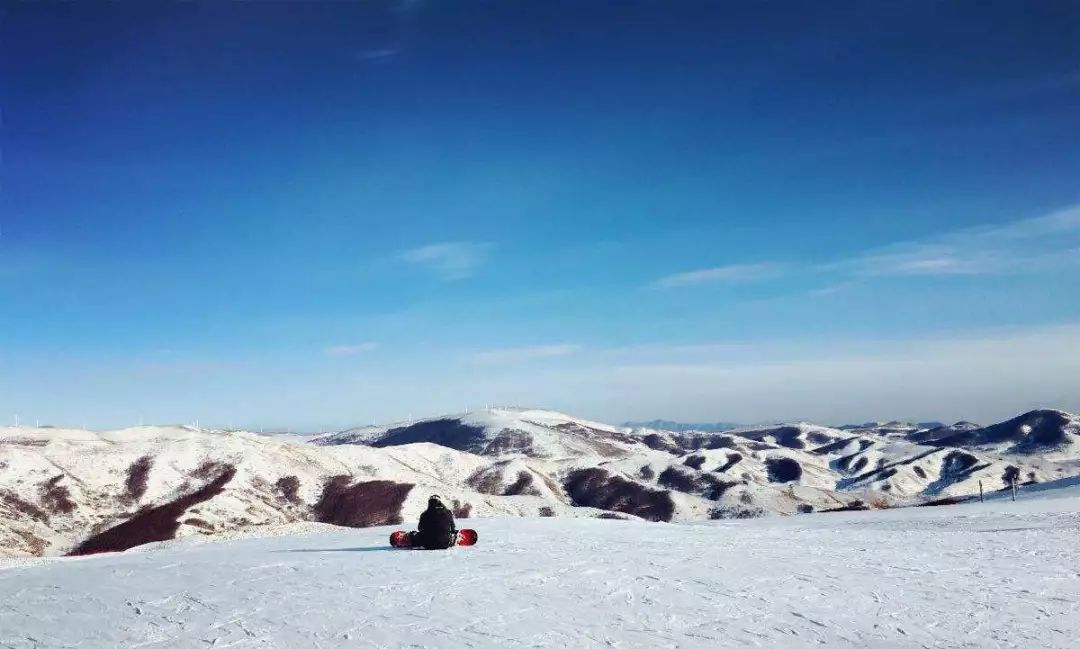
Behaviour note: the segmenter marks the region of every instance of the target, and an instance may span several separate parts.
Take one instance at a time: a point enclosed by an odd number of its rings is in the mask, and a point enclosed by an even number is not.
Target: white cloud
[[[444,242],[424,246],[402,252],[398,257],[403,261],[429,268],[445,280],[457,280],[466,279],[474,275],[479,266],[483,264],[492,245],[488,243],[470,242]]]
[[[1039,217],[1022,219],[995,225],[966,228],[919,240],[894,244],[870,250],[855,256],[815,266],[773,262],[727,265],[668,275],[653,283],[652,287],[665,289],[712,283],[738,283],[768,280],[797,269],[804,273],[841,274],[847,281],[834,281],[825,288],[810,291],[809,295],[828,295],[852,284],[852,279],[863,278],[909,276],[962,276],[999,275],[1060,269],[1080,265],[1080,205]]]
[[[955,236],[986,241],[1021,240],[1062,234],[1080,232],[1080,206],[1073,206],[1044,216],[1018,220],[996,226],[981,226],[958,232]]]
[[[488,364],[510,364],[542,359],[566,356],[573,354],[581,349],[580,345],[572,344],[556,344],[550,345],[520,347],[489,350],[475,353],[471,357],[472,361]]]
[[[952,246],[932,245],[913,245],[901,247],[893,252],[883,252],[861,256],[840,264],[848,266],[855,274],[865,276],[956,275],[972,275],[991,274],[1004,270],[1008,260],[999,258],[984,251],[976,253],[970,251],[964,252]]]
[[[370,62],[380,61],[392,58],[398,55],[401,51],[396,48],[380,48],[360,51],[356,53],[357,58],[363,61]]]
[[[1059,268],[1080,262],[1077,245],[1080,245],[1080,205],[1039,217],[1017,220],[997,225],[972,227],[921,240],[887,246],[858,256],[818,267],[822,271],[845,271],[857,276],[902,276],[997,275]]]
[[[783,271],[779,264],[766,262],[762,263],[728,265],[668,275],[656,281],[653,286],[660,288],[671,288],[708,283],[735,283],[762,280],[776,277]]]
[[[362,342],[362,343],[333,346],[325,348],[324,353],[329,356],[340,357],[352,356],[372,351],[378,348],[378,344],[374,342]]]

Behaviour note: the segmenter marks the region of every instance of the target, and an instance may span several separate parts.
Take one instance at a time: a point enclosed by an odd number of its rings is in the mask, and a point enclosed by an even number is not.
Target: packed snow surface
[[[0,647],[22,649],[51,647],[325,647],[1074,647],[1080,630],[1080,497],[1067,496],[955,506],[722,521],[695,525],[572,519],[471,519],[481,538],[476,547],[430,552],[387,549],[388,528],[325,530],[317,527],[293,535],[203,543],[180,540],[118,554],[26,564],[0,571]]]

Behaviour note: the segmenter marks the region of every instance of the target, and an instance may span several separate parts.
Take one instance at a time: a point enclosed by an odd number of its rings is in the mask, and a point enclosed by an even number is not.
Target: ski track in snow
[[[181,541],[142,551],[24,565],[0,571],[0,647],[16,649],[66,647],[457,647],[1073,647],[1080,630],[1080,497],[933,508],[829,514],[685,525],[569,519],[471,519],[480,534],[480,545],[441,552],[388,550],[388,527],[195,544]]]

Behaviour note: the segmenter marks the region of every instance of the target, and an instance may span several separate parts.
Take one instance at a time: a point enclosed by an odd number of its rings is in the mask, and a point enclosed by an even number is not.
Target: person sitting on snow
[[[428,501],[428,508],[420,515],[417,532],[409,532],[410,546],[428,549],[446,549],[454,546],[457,539],[457,532],[454,517],[451,511],[447,508],[438,495],[432,495]]]

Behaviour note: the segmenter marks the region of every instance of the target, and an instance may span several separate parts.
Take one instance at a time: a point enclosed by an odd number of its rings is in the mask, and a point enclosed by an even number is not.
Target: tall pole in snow
[[[983,484],[981,480],[979,482],[979,488],[980,502],[985,502],[984,497]]]

